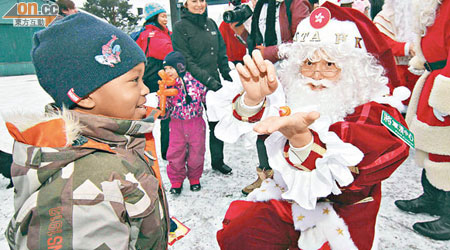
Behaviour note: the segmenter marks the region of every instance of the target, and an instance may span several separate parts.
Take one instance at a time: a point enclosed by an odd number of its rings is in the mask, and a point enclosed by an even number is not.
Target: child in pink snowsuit
[[[167,153],[167,159],[169,163],[167,167],[167,173],[172,186],[170,190],[170,193],[179,195],[181,193],[183,181],[187,177],[190,183],[190,188],[193,192],[201,190],[200,179],[203,171],[205,148],[206,125],[202,117],[203,113],[203,109],[202,105],[205,101],[206,91],[206,87],[197,80],[186,70],[184,57],[180,52],[175,51],[168,54],[165,58],[163,64],[165,72],[171,77],[176,79],[176,85],[173,87],[178,90],[178,94],[172,97],[168,97],[166,105],[168,112],[171,118],[169,125],[170,130],[169,139],[169,145]]]

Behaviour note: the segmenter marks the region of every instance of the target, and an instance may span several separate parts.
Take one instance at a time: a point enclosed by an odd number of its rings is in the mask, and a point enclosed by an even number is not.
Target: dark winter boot
[[[178,187],[180,188],[171,188],[169,192],[174,195],[180,195],[182,191],[182,187]]]
[[[422,195],[417,198],[410,200],[399,200],[395,201],[395,205],[400,209],[407,212],[416,213],[427,213],[431,215],[441,215],[442,212],[439,206],[440,201],[438,201],[438,197],[442,192],[446,193],[436,188],[430,184],[426,177],[425,170],[423,170],[422,175],[422,184],[424,192]]]
[[[440,219],[434,221],[417,223],[413,225],[414,230],[418,232],[418,233],[436,240],[450,240],[450,191],[446,192],[442,190],[438,198],[438,202],[441,208],[442,214]]]
[[[440,192],[438,198],[437,196],[437,201],[440,207],[441,215],[440,219],[434,221],[417,223],[413,225],[414,230],[418,232],[418,233],[436,240],[450,240],[450,191],[439,190]]]
[[[439,219],[434,221],[426,222],[416,223],[413,225],[413,229],[420,234],[436,240],[450,240],[450,215],[444,215]]]
[[[222,173],[223,174],[228,175],[232,174],[232,170],[229,166],[225,164],[221,164],[221,165],[214,166],[213,164],[212,169],[215,170],[216,170]]]

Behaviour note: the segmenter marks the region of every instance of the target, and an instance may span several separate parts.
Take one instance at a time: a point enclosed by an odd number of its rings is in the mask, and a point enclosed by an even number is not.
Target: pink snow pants
[[[180,187],[187,175],[191,185],[198,184],[203,171],[205,148],[206,125],[202,117],[199,117],[187,120],[183,120],[172,118],[169,125],[170,130],[169,135],[169,145],[167,153],[167,159],[169,163],[167,167],[167,173],[172,186],[176,188]]]

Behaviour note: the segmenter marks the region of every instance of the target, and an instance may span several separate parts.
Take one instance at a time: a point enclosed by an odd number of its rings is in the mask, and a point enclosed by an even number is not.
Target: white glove
[[[439,121],[444,122],[444,117],[449,115],[450,114],[446,114],[441,112],[434,108],[433,109],[433,113],[434,115]]]

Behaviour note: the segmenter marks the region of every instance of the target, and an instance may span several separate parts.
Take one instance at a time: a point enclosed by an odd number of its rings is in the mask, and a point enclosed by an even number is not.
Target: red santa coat
[[[373,102],[369,102],[356,108],[354,113],[347,116],[343,121],[332,124],[327,131],[332,132],[344,143],[348,143],[354,146],[362,152],[360,162],[353,166],[348,166],[351,173],[349,185],[337,185],[333,183],[339,190],[328,191],[329,195],[319,197],[317,189],[330,190],[321,186],[328,186],[327,181],[322,181],[326,173],[317,178],[319,171],[324,172],[324,164],[317,169],[318,159],[323,159],[326,154],[342,146],[328,139],[329,143],[324,142],[321,135],[313,131],[314,135],[314,142],[311,153],[301,165],[294,166],[286,152],[289,145],[285,141],[273,140],[269,137],[266,141],[270,164],[276,173],[274,177],[275,186],[266,180],[260,188],[252,192],[249,196],[251,200],[264,201],[261,205],[253,204],[252,210],[257,210],[259,206],[271,206],[281,220],[292,225],[291,231],[284,233],[288,239],[294,235],[294,228],[301,231],[299,244],[311,244],[306,241],[315,241],[319,244],[318,248],[324,243],[307,235],[308,228],[327,228],[324,237],[330,244],[332,249],[350,249],[355,246],[359,249],[371,249],[374,237],[376,219],[381,199],[381,181],[389,177],[398,166],[408,157],[409,149],[405,143],[391,133],[381,123],[381,114],[383,110],[405,125],[404,119],[396,109],[389,106]],[[224,229],[218,232],[218,239],[221,246],[229,246],[233,233],[226,231],[230,228],[234,231],[233,221],[237,221],[241,228],[245,228],[247,222],[250,228],[254,227],[254,221],[247,219],[250,215],[244,211],[249,206],[246,202],[241,201],[231,204],[224,221]],[[269,147],[284,147],[281,153],[285,157],[279,157],[279,153]],[[317,217],[331,215],[335,212],[338,216],[332,219]],[[276,231],[278,229],[261,228],[260,231]],[[308,199],[314,203],[318,200],[317,204],[311,209]],[[296,194],[307,198],[297,200]],[[335,178],[343,182],[343,176]],[[343,221],[342,225],[337,221],[340,217]],[[279,241],[285,236],[276,236]],[[333,172],[333,176],[344,169]],[[306,234],[305,239],[301,239],[302,234]],[[276,188],[282,189],[277,194]],[[246,216],[245,221],[239,216]],[[294,188],[299,190],[290,193]],[[325,241],[325,249],[329,246]],[[341,153],[345,154],[346,148]],[[274,198],[279,201],[270,200]],[[303,206],[309,209],[302,209]],[[344,244],[349,244],[349,248]]]
[[[383,10],[378,13],[373,22],[380,31],[384,39],[392,50],[397,66],[397,70],[400,80],[396,86],[394,82],[393,88],[401,86],[405,86],[412,92],[417,81],[419,76],[412,74],[408,69],[408,63],[409,59],[406,55],[409,49],[410,48],[406,47],[410,45],[405,42],[396,40],[396,34],[397,30],[393,23],[395,16],[395,12]],[[406,105],[410,104],[409,103],[409,98],[402,102]]]
[[[426,35],[421,39],[421,49],[425,60],[429,63],[441,62],[443,68],[432,70],[428,69],[417,83],[412,95],[406,118],[411,130],[415,135],[416,149],[426,153],[418,163],[426,168],[427,178],[435,187],[450,192],[450,148],[448,145],[450,139],[450,65],[449,61],[450,55],[450,0],[443,0],[441,6],[438,8],[434,24],[428,27],[426,31]]]

